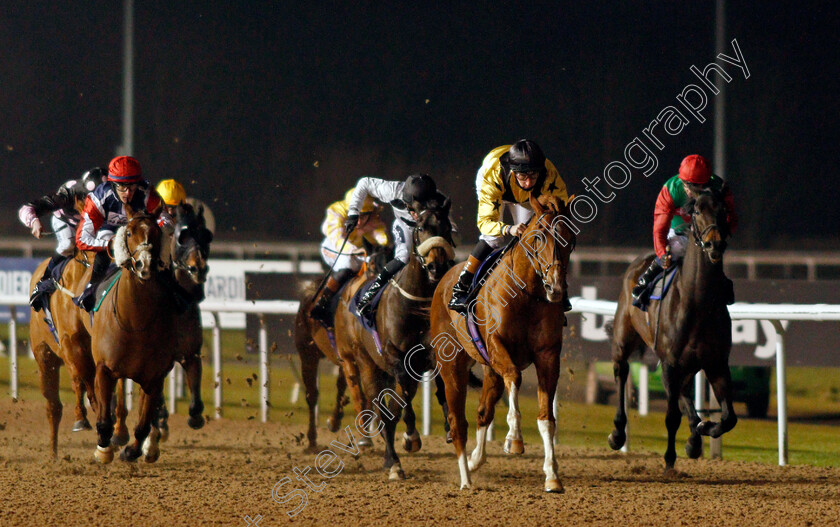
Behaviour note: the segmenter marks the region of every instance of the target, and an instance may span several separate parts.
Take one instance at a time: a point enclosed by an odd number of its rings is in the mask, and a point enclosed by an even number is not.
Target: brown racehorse
[[[318,366],[321,359],[325,358],[336,365],[341,366],[339,358],[330,341],[326,330],[322,324],[312,319],[309,315],[315,299],[315,284],[311,283],[301,291],[299,309],[295,318],[294,335],[295,344],[301,361],[301,374],[306,393],[306,398],[309,409],[309,424],[307,432],[308,450],[312,452],[318,452],[317,437],[316,408],[319,396],[318,379]],[[387,261],[388,250],[375,251],[366,259],[366,263],[359,276],[355,277],[347,284],[346,289],[351,291],[351,297],[365,281],[375,277]],[[345,393],[348,386],[343,367],[340,367],[336,383],[336,398],[335,407],[332,414],[327,420],[328,429],[336,433],[341,427],[341,422],[344,415],[343,407],[347,403]],[[365,409],[369,409],[369,402],[364,397],[358,383],[349,386],[354,406],[357,414]],[[372,446],[371,438],[361,437],[357,442],[360,447]]]
[[[143,213],[134,213],[126,207],[129,220],[126,226],[120,228],[113,240],[115,263],[124,268],[96,313],[90,326],[91,349],[96,368],[95,384],[98,442],[95,456],[98,461],[108,464],[113,458],[111,439],[113,425],[109,409],[116,381],[121,378],[130,378],[141,387],[139,420],[134,432],[135,442],[124,449],[121,458],[132,461],[140,457],[142,445],[149,463],[155,461],[160,453],[156,445],[160,434],[152,426],[162,400],[163,381],[183,349],[193,349],[196,339],[200,348],[201,330],[199,317],[184,318],[172,299],[170,290],[171,280],[165,278],[167,257],[162,258],[163,234],[154,217]],[[143,446],[147,437],[151,440],[149,445]]]
[[[524,449],[518,400],[522,371],[533,362],[537,372],[539,409],[538,426],[545,448],[545,491],[562,492],[554,452],[555,418],[552,405],[559,375],[564,321],[563,300],[568,263],[575,239],[567,224],[568,210],[562,202],[551,196],[542,196],[537,199],[531,196],[530,205],[535,213],[529,222],[520,242],[512,246],[489,273],[470,308],[474,312],[490,362],[478,352],[466,330],[464,317],[447,307],[454,283],[458,280],[461,266],[455,266],[442,280],[435,291],[431,311],[431,341],[444,385],[449,411],[448,415],[460,472],[462,489],[471,487],[470,473],[484,464],[487,428],[493,422],[496,404],[506,388],[509,394],[508,431],[504,448],[507,453],[522,454]],[[484,376],[477,420],[477,445],[468,461],[466,451],[467,427],[465,408],[469,369],[476,362],[483,364]]]
[[[41,390],[47,401],[47,413],[51,429],[51,444],[53,456],[57,456],[57,434],[62,415],[62,404],[59,397],[59,367],[63,364],[67,366],[76,398],[74,432],[92,428],[87,419],[84,397],[85,393],[93,395],[93,383],[95,368],[90,352],[90,338],[78,313],[79,309],[70,298],[80,293],[89,277],[89,264],[85,253],[77,252],[64,269],[59,285],[67,290],[69,294],[57,291],[51,295],[49,304],[58,337],[57,343],[45,321],[44,312],[31,310],[30,327],[30,341],[33,354],[39,366]],[[49,260],[41,263],[33,274],[31,285],[33,289],[43,274]]]
[[[723,272],[723,256],[729,231],[724,203],[720,194],[709,191],[701,194],[684,208],[691,216],[691,236],[694,243],[689,243],[682,266],[663,301],[651,301],[647,314],[632,305],[631,291],[641,273],[651,262],[653,255],[636,259],[625,273],[615,318],[612,338],[614,369],[620,395],[617,412],[614,420],[615,428],[608,438],[612,449],[621,449],[626,439],[625,386],[629,369],[628,358],[636,351],[643,353],[646,345],[655,351],[660,360],[667,397],[666,425],[668,432],[668,445],[664,456],[667,471],[673,469],[676,457],[675,437],[682,418],[681,408],[688,417],[691,434],[686,445],[686,453],[691,459],[702,455],[702,435],[718,437],[735,426],[737,419],[733,409],[730,372],[728,362],[731,346],[731,321],[727,306],[727,290],[729,283]],[[721,422],[701,421],[691,399],[693,377],[700,369],[704,371],[721,405]]]
[[[385,443],[385,456],[384,467],[389,471],[389,479],[403,479],[405,475],[394,447],[395,426],[404,410],[406,427],[404,447],[408,452],[415,452],[421,448],[420,436],[416,429],[412,400],[417,391],[419,376],[431,367],[431,358],[427,346],[429,326],[428,307],[436,285],[450,266],[454,255],[449,216],[450,202],[447,198],[443,204],[434,203],[421,213],[413,232],[413,251],[407,264],[383,291],[376,314],[376,323],[382,346],[382,355],[378,351],[373,338],[346,307],[352,298],[352,294],[346,291],[342,296],[335,322],[337,347],[349,385],[361,381],[363,392],[377,410],[381,435]],[[393,390],[396,378],[401,390],[401,397]],[[385,394],[391,398],[386,404]]]
[[[198,305],[204,298],[204,286],[209,268],[207,261],[213,236],[206,226],[202,207],[197,211],[189,204],[183,203],[176,207],[174,232],[171,238],[171,266],[177,286],[178,301],[184,304],[184,312],[178,315],[185,327],[195,329],[201,327],[201,317]],[[204,424],[204,406],[200,392],[202,372],[201,351],[204,336],[199,332],[188,339],[181,340],[185,345],[176,359],[182,366],[186,374],[187,384],[191,395],[188,424],[192,429],[201,429]],[[168,439],[168,412],[165,404],[161,404],[158,426],[161,434],[161,441]],[[119,408],[124,392],[121,388],[122,380],[117,389]]]

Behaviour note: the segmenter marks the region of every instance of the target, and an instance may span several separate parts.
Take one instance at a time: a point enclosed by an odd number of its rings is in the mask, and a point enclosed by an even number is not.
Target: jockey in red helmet
[[[76,246],[80,249],[97,253],[93,263],[90,283],[76,302],[88,312],[93,308],[95,288],[105,276],[110,260],[106,250],[118,228],[128,223],[125,206],[129,205],[135,211],[144,210],[149,213],[160,214],[159,224],[171,230],[174,226],[172,219],[163,209],[163,201],[157,193],[142,176],[142,171],[138,161],[131,156],[118,156],[109,163],[107,181],[99,185],[87,196],[81,219],[76,232]]]
[[[709,188],[722,193],[727,212],[727,216],[730,232],[734,232],[737,225],[737,219],[732,192],[722,178],[712,174],[708,161],[704,157],[695,154],[685,157],[681,163],[678,174],[667,180],[660,191],[655,205],[653,235],[656,257],[642,274],[632,292],[633,297],[637,299],[644,292],[651,280],[670,264],[670,259],[666,257],[666,248],[670,247],[671,257],[678,259],[684,257],[688,241],[686,230],[691,218],[682,211],[683,206],[703,190]]]

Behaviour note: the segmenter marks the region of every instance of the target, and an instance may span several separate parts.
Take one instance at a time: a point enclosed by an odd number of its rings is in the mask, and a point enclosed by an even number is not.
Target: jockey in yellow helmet
[[[335,202],[328,207],[321,229],[325,237],[321,245],[321,255],[326,264],[333,266],[333,270],[317,303],[310,312],[310,316],[326,325],[330,325],[329,305],[333,297],[349,279],[356,275],[362,268],[364,251],[363,246],[365,241],[374,246],[383,246],[389,243],[386,226],[380,218],[382,206],[374,202],[373,197],[367,196],[360,207],[357,225],[348,237],[345,227],[352,197],[355,189],[351,188],[346,193],[343,200]]]
[[[184,188],[180,183],[173,179],[167,179],[162,181],[157,185],[156,190],[164,202],[165,207],[168,213],[174,216],[176,207],[185,201],[187,196]]]

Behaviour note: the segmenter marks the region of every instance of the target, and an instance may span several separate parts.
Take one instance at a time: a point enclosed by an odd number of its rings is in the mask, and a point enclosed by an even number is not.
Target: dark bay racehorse
[[[174,231],[171,240],[171,268],[178,286],[172,295],[177,297],[177,301],[185,304],[184,311],[179,317],[185,327],[193,329],[196,333],[180,341],[184,345],[176,359],[184,369],[191,398],[188,413],[188,425],[195,430],[204,426],[204,406],[200,392],[202,372],[201,351],[203,342],[199,304],[204,298],[204,287],[209,269],[208,263],[210,244],[214,236],[206,227],[202,206],[197,212],[191,205],[184,203],[176,207]],[[165,404],[161,404],[158,426],[162,442],[168,438],[168,412]],[[120,395],[125,392],[118,388],[116,392]]]
[[[301,374],[306,393],[306,398],[309,410],[309,423],[307,434],[309,451],[318,452],[316,418],[316,408],[319,396],[318,379],[318,366],[321,359],[325,358],[335,365],[341,366],[340,360],[323,325],[309,316],[315,300],[315,289],[317,284],[311,283],[301,291],[299,309],[295,318],[294,339],[301,363]],[[365,267],[360,275],[352,279],[345,288],[352,295],[367,281],[376,276],[388,261],[388,249],[373,252],[366,260]],[[336,399],[334,411],[327,421],[328,429],[333,432],[339,431],[344,413],[343,408],[346,403],[345,392],[348,386],[344,368],[340,366],[336,386]],[[365,398],[358,383],[351,383],[349,386],[356,413],[369,408],[369,402]],[[358,441],[360,447],[372,446],[371,438],[361,437]]]
[[[113,428],[110,406],[116,380],[129,377],[141,388],[139,420],[134,432],[135,442],[126,447],[121,457],[132,462],[141,455],[141,446],[148,462],[154,462],[160,454],[157,445],[159,434],[152,426],[162,400],[163,381],[183,349],[192,349],[196,338],[200,348],[201,330],[199,317],[183,317],[171,297],[171,279],[166,278],[168,259],[161,254],[164,246],[163,234],[153,216],[128,210],[129,223],[118,230],[113,242],[115,262],[124,269],[96,313],[88,329],[91,337],[91,352],[96,365],[95,386],[98,443],[95,456],[98,461],[108,464],[113,458],[111,439]],[[148,437],[151,443],[143,445]]]
[[[619,402],[609,443],[613,449],[620,449],[626,441],[625,387],[629,370],[628,358],[635,352],[643,353],[646,346],[654,350],[660,360],[667,397],[666,425],[668,432],[668,444],[665,456],[666,471],[673,469],[676,457],[675,438],[682,416],[681,409],[688,417],[691,434],[686,445],[686,453],[691,459],[702,455],[702,435],[718,437],[735,426],[737,419],[733,409],[730,375],[728,362],[731,345],[731,321],[727,307],[729,281],[723,274],[723,256],[729,231],[724,203],[719,193],[703,192],[684,207],[691,216],[691,239],[681,268],[663,301],[651,301],[647,314],[632,305],[631,291],[641,273],[651,262],[653,255],[637,259],[625,273],[615,318],[612,338],[614,369],[618,384]],[[700,369],[704,371],[721,405],[721,422],[701,421],[691,400],[692,378]]]
[[[530,199],[533,215],[520,242],[508,251],[487,276],[472,308],[489,361],[478,352],[465,327],[464,317],[447,307],[461,269],[460,265],[450,270],[437,287],[431,307],[431,343],[444,385],[449,411],[448,415],[460,472],[462,489],[471,488],[471,471],[477,470],[486,460],[485,445],[488,426],[493,422],[496,404],[506,388],[509,394],[508,431],[504,448],[506,453],[522,454],[524,449],[518,400],[522,371],[533,362],[537,372],[539,412],[537,424],[544,443],[545,491],[562,492],[554,453],[555,417],[553,413],[553,400],[559,375],[564,323],[563,300],[568,262],[576,240],[567,223],[568,211],[564,203],[551,196]],[[465,409],[469,370],[477,362],[483,365],[484,375],[477,420],[477,445],[468,461],[466,450],[467,428]]]
[[[408,452],[417,452],[422,446],[416,426],[412,402],[417,390],[419,376],[432,366],[427,342],[429,327],[428,309],[435,286],[449,268],[454,257],[449,211],[451,203],[447,198],[443,204],[433,203],[420,214],[413,235],[413,250],[408,263],[383,291],[376,315],[376,324],[382,346],[382,355],[378,351],[373,337],[346,308],[353,296],[348,292],[343,293],[335,322],[337,346],[348,383],[361,383],[363,392],[375,408],[381,422],[379,426],[385,445],[385,468],[389,470],[389,479],[403,479],[405,476],[394,446],[396,424],[404,410],[406,427],[404,447]],[[395,381],[399,384],[400,394],[394,391]]]

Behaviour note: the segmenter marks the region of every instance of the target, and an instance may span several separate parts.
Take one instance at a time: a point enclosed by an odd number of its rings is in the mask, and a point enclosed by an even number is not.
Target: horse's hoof
[[[698,435],[691,435],[687,441],[685,447],[685,451],[688,458],[693,459],[697,459],[702,457],[703,451],[703,441],[702,436]]]
[[[362,448],[369,448],[373,446],[373,443],[371,439],[363,436],[357,440],[357,445]]]
[[[524,454],[524,443],[522,439],[506,439],[504,449],[504,453],[518,455]]]
[[[405,474],[403,470],[399,464],[394,464],[390,469],[389,476],[389,480],[395,481],[398,480],[403,480],[406,478]]]
[[[696,430],[699,435],[704,436],[709,436],[712,429],[717,423],[710,421],[703,421],[697,424]]]
[[[140,449],[135,451],[130,445],[124,448],[120,454],[120,460],[126,462],[135,462],[139,458],[141,454]]]
[[[620,450],[624,445],[626,441],[626,434],[623,432],[619,432],[615,430],[609,435],[608,440],[609,446],[614,450]]]
[[[451,433],[451,431],[447,431],[446,434],[446,442],[447,444],[451,444],[453,441],[453,437]]]
[[[97,445],[94,455],[96,460],[97,461],[102,464],[107,464],[112,462],[114,457],[114,453],[112,448],[110,446],[106,447],[101,447]]]
[[[334,433],[338,431],[340,429],[341,419],[338,419],[331,416],[327,420],[327,426],[329,431]]]
[[[471,483],[467,482],[463,483],[462,483],[460,487],[460,490],[471,490],[472,488]]]
[[[111,441],[112,446],[119,448],[127,444],[130,438],[129,432],[128,434],[127,430],[124,434],[120,433],[114,434]]]
[[[168,440],[169,436],[169,430],[168,425],[164,425],[159,428],[160,436],[159,442],[165,442]]]
[[[196,430],[200,429],[204,426],[205,422],[203,415],[200,414],[196,416],[190,416],[188,419],[188,426],[193,429]]]
[[[144,442],[142,448],[145,462],[149,463],[153,463],[157,461],[160,455],[160,450],[158,444],[160,436],[159,430],[153,427]]]
[[[78,432],[86,430],[91,430],[92,427],[87,419],[83,419],[75,422],[72,429],[73,432]]]
[[[554,493],[564,493],[564,488],[561,482],[555,479],[545,481],[545,492]]]
[[[314,454],[319,453],[323,450],[321,449],[320,449],[316,443],[310,443],[308,447],[305,448],[304,452],[308,454]]]
[[[416,453],[421,449],[422,445],[422,441],[419,435],[415,433],[415,437],[404,435],[404,442],[403,447],[406,452],[411,453]]]

